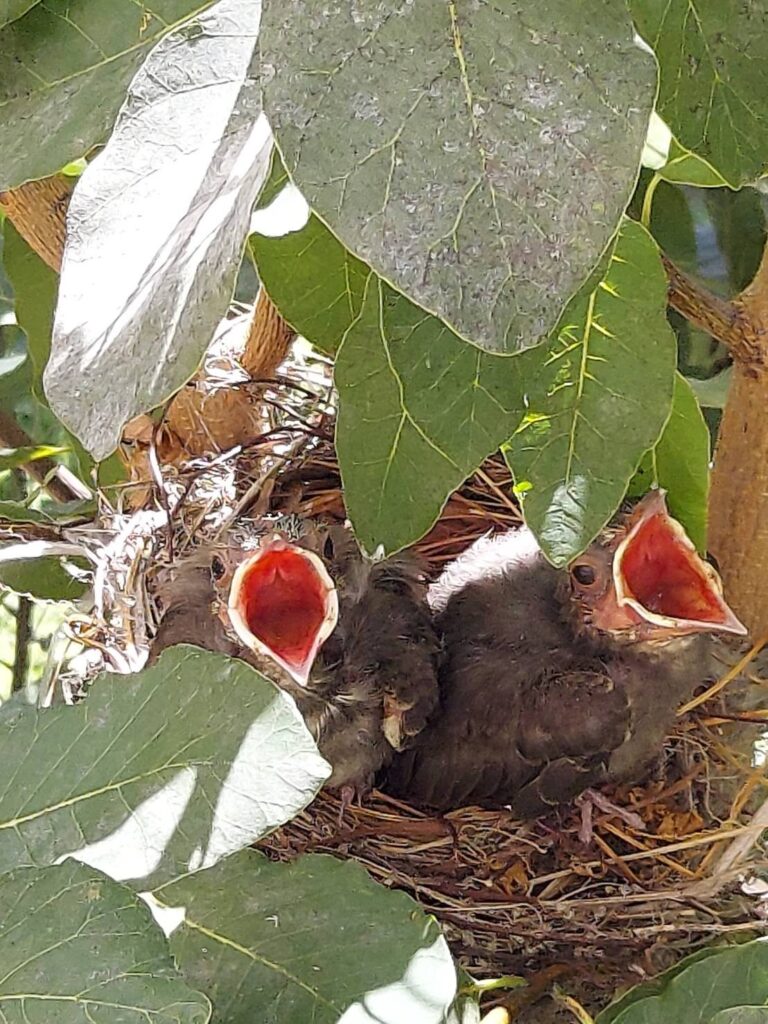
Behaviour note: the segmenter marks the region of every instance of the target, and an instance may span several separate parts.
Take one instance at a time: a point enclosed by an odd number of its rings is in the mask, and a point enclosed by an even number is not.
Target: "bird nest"
[[[761,678],[758,652],[722,647],[722,680],[699,695],[680,719],[654,771],[644,784],[609,792],[609,797],[640,815],[645,828],[632,829],[610,812],[596,812],[592,844],[579,841],[579,811],[570,807],[546,819],[521,823],[505,811],[466,807],[437,817],[375,791],[358,804],[343,807],[335,794],[325,792],[291,822],[258,844],[269,857],[283,861],[309,851],[358,860],[379,883],[405,890],[441,922],[458,962],[477,978],[522,975],[529,983],[512,994],[523,1020],[539,1019],[530,1007],[556,979],[591,1005],[603,1005],[616,989],[657,972],[697,945],[729,934],[763,929],[760,870],[766,863],[759,837],[768,823],[765,774],[758,745],[768,714],[760,709],[768,680]],[[88,648],[87,673],[105,665],[122,672],[139,666],[158,617],[153,595],[156,570],[212,538],[238,518],[276,513],[344,520],[345,508],[333,442],[334,400],[326,371],[308,375],[306,366],[291,366],[283,377],[248,385],[259,390],[272,417],[259,438],[216,457],[196,458],[168,467],[154,459],[153,497],[139,509],[129,510],[130,488],[106,496],[97,529],[90,523],[76,529],[97,551],[94,608],[70,623],[70,631]],[[506,464],[494,455],[450,497],[435,527],[417,545],[433,576],[479,536],[520,523]],[[83,661],[59,677],[71,693],[82,685]]]

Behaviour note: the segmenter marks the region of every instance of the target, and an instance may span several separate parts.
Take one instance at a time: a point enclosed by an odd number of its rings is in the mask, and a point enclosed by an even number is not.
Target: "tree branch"
[[[91,497],[90,491],[68,472],[69,480],[62,478],[62,471],[66,469],[49,458],[41,458],[24,464],[22,469],[34,480],[55,500],[63,503],[85,499]],[[0,446],[12,449],[35,446],[34,442],[10,415],[0,409]]]
[[[29,656],[29,646],[31,639],[31,617],[32,605],[30,599],[23,595],[19,595],[15,618],[16,622],[15,651],[11,691],[16,692],[22,689],[26,685]]]
[[[73,180],[61,175],[57,175],[44,179],[31,181],[12,190],[0,192],[0,207],[6,214],[18,232],[35,252],[55,271],[60,272],[64,248],[66,227],[66,214],[73,187]]]
[[[733,301],[723,300],[694,281],[672,263],[666,256],[662,255],[662,260],[669,279],[668,300],[670,305],[690,322],[725,345],[733,357],[745,367],[756,370],[767,362],[761,333],[757,329],[750,310],[746,308],[749,300],[749,293],[760,277],[768,272],[764,269],[765,257],[752,284]]]

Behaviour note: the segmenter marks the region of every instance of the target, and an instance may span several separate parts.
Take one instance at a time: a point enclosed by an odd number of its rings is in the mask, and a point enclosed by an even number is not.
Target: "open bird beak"
[[[622,538],[615,551],[612,567],[613,583],[609,600],[599,614],[601,628],[614,629],[632,628],[650,638],[681,636],[702,632],[719,632],[744,635],[748,632],[724,599],[721,580],[715,569],[700,557],[681,524],[669,515],[663,489],[650,492],[637,504],[628,518]]]
[[[280,666],[301,686],[306,686],[317,652],[335,627],[338,619],[338,600],[335,586],[320,558],[313,553],[286,541],[282,536],[276,534],[264,540],[257,552],[242,562],[234,573],[228,597],[228,614],[233,629],[244,645],[257,654],[265,655]]]

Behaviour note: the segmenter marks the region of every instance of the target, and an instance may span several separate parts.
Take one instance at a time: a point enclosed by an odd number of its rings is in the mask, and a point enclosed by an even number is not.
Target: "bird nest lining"
[[[359,860],[378,882],[406,890],[441,921],[458,962],[478,977],[522,974],[530,983],[516,998],[529,1003],[557,976],[572,976],[587,990],[587,1002],[604,1003],[616,988],[662,969],[696,945],[725,934],[762,928],[762,902],[742,891],[739,878],[757,872],[766,858],[757,840],[767,823],[764,768],[755,764],[755,746],[768,715],[759,709],[766,684],[753,662],[754,649],[742,658],[741,679],[684,714],[648,782],[607,794],[640,815],[645,829],[633,830],[608,811],[595,815],[593,843],[587,848],[578,840],[579,816],[575,807],[535,822],[519,822],[503,809],[464,808],[437,817],[377,792],[344,809],[335,794],[323,792],[308,809],[258,844],[270,857],[283,860],[311,851]],[[63,677],[74,690],[102,664],[121,672],[140,667],[159,615],[154,596],[158,571],[237,521],[272,513],[344,520],[345,509],[333,443],[334,401],[323,375],[308,385],[306,377],[278,378],[261,384],[272,417],[263,434],[249,446],[167,467],[156,461],[152,503],[138,510],[124,513],[118,499],[105,506],[98,524],[84,524],[77,535],[92,547],[96,569],[95,603],[90,615],[81,615],[69,627],[92,655]],[[417,546],[433,577],[480,535],[520,523],[506,463],[495,455],[448,500],[438,523]],[[740,657],[723,646],[723,673]]]

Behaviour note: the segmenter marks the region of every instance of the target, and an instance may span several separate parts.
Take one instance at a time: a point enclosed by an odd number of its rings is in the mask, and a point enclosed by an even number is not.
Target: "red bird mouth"
[[[262,544],[258,551],[239,566],[233,578],[228,601],[229,618],[235,631],[244,644],[254,651],[264,653],[285,669],[297,683],[306,685],[317,652],[336,625],[338,614],[337,592],[321,560],[311,552],[293,545],[276,535]]]
[[[726,632],[744,635],[747,631],[723,598],[721,581],[713,567],[700,558],[682,526],[668,514],[663,491],[657,490],[649,493],[635,508],[630,518],[628,532],[617,548],[613,564],[613,579],[617,610],[628,618],[627,625],[641,623],[647,625],[647,632],[659,635],[684,635],[697,632]]]

